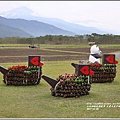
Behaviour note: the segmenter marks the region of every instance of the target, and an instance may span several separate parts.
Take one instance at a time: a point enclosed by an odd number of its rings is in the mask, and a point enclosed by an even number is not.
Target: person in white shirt
[[[89,61],[91,63],[100,63],[101,54],[102,52],[99,48],[99,46],[95,43],[97,42],[91,42],[87,43],[91,46],[90,50]]]

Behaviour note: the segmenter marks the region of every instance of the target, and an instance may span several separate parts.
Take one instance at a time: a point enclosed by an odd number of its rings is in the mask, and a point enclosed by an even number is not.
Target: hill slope
[[[10,27],[6,25],[0,24],[0,36],[1,38],[8,37],[30,37],[31,35],[22,30],[21,30],[17,28]]]
[[[52,25],[41,22],[35,21],[37,20],[33,20],[17,19],[10,19],[2,17],[0,17],[0,24],[7,25],[7,26],[17,28],[22,30],[30,34],[35,37],[38,36],[42,36],[50,34],[51,35],[75,35],[75,33],[64,30],[56,27]]]
[[[29,20],[36,20],[40,22],[42,22],[58,27],[58,28],[73,32],[73,33],[78,34],[89,34],[94,33],[103,34],[107,33],[107,32],[97,29],[93,27],[87,27],[79,24],[75,24],[73,23],[67,22],[61,19],[55,18],[39,17],[41,16],[37,13],[28,8],[23,6],[23,7],[13,9],[9,11],[1,13],[0,14],[1,15],[7,18],[16,18],[14,19],[19,18]]]

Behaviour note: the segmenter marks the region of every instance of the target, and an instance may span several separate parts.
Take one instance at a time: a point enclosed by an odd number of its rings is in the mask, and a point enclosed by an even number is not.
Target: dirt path
[[[75,60],[79,60],[77,61],[84,60],[88,60],[89,58],[89,48],[55,48],[39,49],[35,49],[37,48],[31,49],[27,48],[23,49],[19,48],[15,49],[17,48],[2,48],[4,49],[0,49],[0,63],[18,62],[27,62],[28,60],[28,56],[31,55],[40,55],[41,57],[41,61],[58,61]],[[120,49],[117,48],[113,49],[112,49],[105,48],[101,49],[104,54],[109,53],[115,53],[117,59],[120,59]]]

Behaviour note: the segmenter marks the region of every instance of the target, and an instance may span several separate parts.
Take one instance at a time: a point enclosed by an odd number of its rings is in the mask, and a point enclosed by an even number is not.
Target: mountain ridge
[[[7,26],[20,29],[30,34],[34,37],[47,35],[51,34],[49,35],[69,35],[67,36],[71,35],[72,36],[76,34],[65,30],[63,30],[52,25],[47,24],[42,22],[40,22],[36,20],[32,20],[18,19],[5,18],[0,16],[0,23]]]
[[[0,24],[0,36],[1,38],[8,37],[31,37],[32,35],[27,33],[27,32],[24,31],[17,28],[10,27],[6,25]],[[7,33],[7,34],[6,35],[6,33]]]
[[[76,34],[85,34],[98,33],[103,34],[108,32],[106,32],[93,27],[87,27],[82,25],[69,22],[66,21],[58,18],[54,18],[40,17],[40,15],[27,7],[23,6],[22,7],[16,8],[11,10],[7,12],[0,13],[1,16],[1,13],[4,17],[11,18],[23,18],[27,20],[37,20],[37,21],[46,23],[57,27],[64,30],[70,31]]]
[[[40,17],[40,15],[32,10],[24,6],[21,6],[23,7],[13,9],[9,11],[0,13],[0,23],[9,27],[10,27],[14,28],[19,29],[29,34],[34,37],[42,36],[47,35],[63,35],[72,36],[77,35],[90,34],[95,33],[102,34],[106,34],[107,32],[97,29],[93,27],[88,27],[81,25],[73,23],[68,22],[58,18],[50,18]]]

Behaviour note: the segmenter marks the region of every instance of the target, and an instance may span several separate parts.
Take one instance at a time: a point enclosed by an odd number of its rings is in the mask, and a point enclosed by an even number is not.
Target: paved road
[[[120,60],[120,52],[116,52],[118,53],[115,53],[115,58],[119,60]]]

